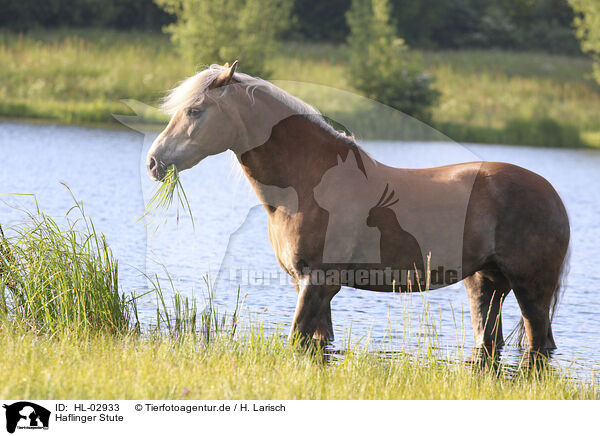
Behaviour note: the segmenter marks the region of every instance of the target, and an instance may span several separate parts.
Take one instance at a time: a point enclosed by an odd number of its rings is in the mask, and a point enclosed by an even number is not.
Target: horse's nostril
[[[153,157],[150,158],[149,169],[152,170],[156,167],[157,163],[156,159]]]

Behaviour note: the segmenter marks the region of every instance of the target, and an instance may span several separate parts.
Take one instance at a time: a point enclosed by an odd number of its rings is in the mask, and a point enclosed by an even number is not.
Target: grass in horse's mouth
[[[192,226],[195,229],[194,221],[190,205],[181,182],[178,171],[175,165],[170,165],[167,170],[162,180],[160,185],[158,185],[146,207],[144,216],[142,218],[160,211],[166,212],[172,206],[175,195],[177,197],[176,204],[176,216],[177,224],[179,224],[180,212],[180,207],[182,211],[187,210],[191,220]],[[164,220],[166,223],[167,216],[165,215]]]

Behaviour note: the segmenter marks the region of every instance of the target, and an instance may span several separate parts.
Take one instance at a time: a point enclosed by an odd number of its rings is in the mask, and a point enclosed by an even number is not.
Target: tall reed
[[[133,292],[125,293],[120,289],[118,264],[103,234],[97,231],[91,218],[86,215],[83,205],[73,197],[74,205],[66,214],[64,219],[57,220],[42,212],[35,199],[35,211],[21,210],[27,219],[22,222],[0,230],[0,326],[28,330],[38,333],[66,333],[99,332],[115,334],[136,334],[142,332],[173,338],[194,337],[208,344],[220,335],[235,336],[238,327],[241,289],[237,290],[237,304],[232,315],[220,313],[215,300],[215,292],[208,277],[203,277],[207,292],[204,299],[204,309],[199,310],[196,296],[184,296],[177,290],[169,273],[165,270],[169,285],[170,303],[159,277],[149,278],[149,288],[137,295]],[[146,320],[145,328],[141,326],[137,306],[138,299],[149,294],[156,296],[156,320]]]
[[[166,334],[172,338],[182,339],[188,335],[201,340],[208,345],[218,337],[226,336],[230,338],[234,338],[239,328],[240,309],[244,300],[240,298],[240,289],[238,285],[235,308],[232,314],[221,313],[216,303],[215,290],[211,283],[209,276],[204,276],[203,281],[207,291],[204,297],[204,308],[199,314],[196,296],[184,296],[175,288],[172,278],[165,268],[165,272],[171,289],[171,304],[168,303],[160,280],[157,275],[149,281],[156,297],[156,332],[161,335]]]
[[[135,304],[135,296],[127,296],[119,291],[118,272],[118,261],[114,258],[103,234],[97,233],[91,219],[86,215],[82,204],[73,198],[75,204],[65,215],[65,228],[53,218],[40,211],[37,201],[35,211],[23,211],[26,216],[25,222],[7,228],[0,234],[0,322],[4,325],[20,326],[42,333],[99,330],[117,333],[127,333],[137,312],[132,309]]]

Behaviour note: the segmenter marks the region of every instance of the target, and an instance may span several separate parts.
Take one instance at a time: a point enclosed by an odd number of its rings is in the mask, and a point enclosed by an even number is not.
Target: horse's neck
[[[237,137],[235,143],[230,149],[239,156],[264,144],[269,140],[273,129],[283,120],[298,114],[298,110],[271,95],[263,89],[259,88],[252,90],[242,87],[234,87],[228,95],[229,99],[225,105],[233,122],[232,126],[237,130]]]
[[[273,210],[282,205],[294,210],[295,205],[301,209],[313,200],[313,188],[318,185],[324,173],[338,163],[338,156],[346,157],[352,148],[350,140],[342,137],[310,117],[296,114],[279,121],[271,130],[269,138],[261,145],[237,155],[243,169],[259,198],[268,210]]]

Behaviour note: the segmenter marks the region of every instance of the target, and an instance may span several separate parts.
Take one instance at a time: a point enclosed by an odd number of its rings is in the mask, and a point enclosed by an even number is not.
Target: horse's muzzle
[[[149,175],[153,180],[157,181],[161,181],[164,177],[166,173],[166,165],[160,161],[159,161],[153,156],[149,156],[147,162],[147,167]]]

